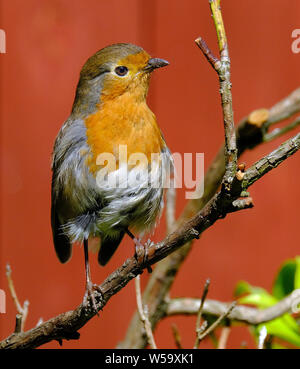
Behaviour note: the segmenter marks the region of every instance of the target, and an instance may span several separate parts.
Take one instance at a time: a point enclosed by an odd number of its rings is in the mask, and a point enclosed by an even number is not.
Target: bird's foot
[[[93,309],[97,314],[99,316],[97,305],[96,301],[95,292],[100,294],[101,296],[103,295],[101,290],[99,286],[97,284],[93,284],[91,281],[87,281],[86,284],[85,292],[83,300],[83,305],[86,307],[90,306],[90,303]]]
[[[148,241],[144,244],[143,245],[140,241],[140,239],[134,238],[133,240],[135,244],[135,256],[138,262],[138,263],[143,264],[147,262],[148,258],[148,251],[149,247],[153,244],[148,238]],[[150,265],[146,267],[148,268],[147,269],[148,273],[152,273],[152,269]]]

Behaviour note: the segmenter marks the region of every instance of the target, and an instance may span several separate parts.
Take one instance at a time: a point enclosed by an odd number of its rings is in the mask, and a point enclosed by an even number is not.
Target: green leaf
[[[296,268],[294,282],[294,289],[299,289],[300,287],[300,256],[297,256],[295,259],[296,264]]]
[[[234,292],[234,296],[237,297],[241,296],[245,294],[256,293],[266,292],[263,288],[250,285],[248,282],[244,281],[239,281],[236,286]]]
[[[279,338],[296,346],[300,347],[300,333],[298,325],[294,318],[293,318],[288,314],[286,314],[281,317],[275,319],[269,322],[259,325],[256,330],[257,335],[262,326],[265,325],[267,330],[268,334]]]
[[[249,283],[245,281],[239,281],[236,285],[236,286],[234,290],[234,296],[237,297],[238,297],[244,294],[252,292],[251,291],[251,287]]]
[[[267,292],[268,291],[263,290],[255,293],[252,293],[242,297],[237,301],[241,304],[247,304],[254,305],[261,309],[270,307],[278,302],[278,300]]]
[[[292,292],[295,288],[294,283],[295,283],[295,279],[297,268],[297,264],[296,259],[292,259],[285,261],[278,273],[273,286],[272,292],[275,297],[279,300],[280,300]]]
[[[265,289],[259,287],[251,286],[247,281],[241,281],[237,283],[234,293],[235,297],[239,297],[238,302],[241,304],[247,304],[254,305],[260,309],[267,308],[275,304],[280,300],[291,293],[296,289],[300,288],[300,255],[295,258],[285,261],[279,271],[275,279],[272,290],[273,294],[268,293]],[[300,328],[297,322],[290,314],[287,313],[282,316],[275,319],[252,328],[252,332],[257,337],[262,326],[265,325],[267,329],[268,335],[271,335],[287,342],[295,346],[300,347]],[[272,347],[277,348],[282,348],[284,347],[272,342]]]

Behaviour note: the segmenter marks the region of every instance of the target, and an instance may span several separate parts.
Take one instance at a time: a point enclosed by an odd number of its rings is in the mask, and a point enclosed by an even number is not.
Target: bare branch
[[[265,142],[269,142],[277,138],[290,131],[294,129],[298,126],[300,125],[300,117],[298,117],[298,118],[288,125],[281,128],[276,128],[269,133],[266,133],[264,136],[264,140]]]
[[[213,332],[222,321],[224,319],[228,316],[235,307],[236,306],[236,302],[234,302],[230,304],[230,305],[224,313],[218,317],[218,319],[205,330],[199,337],[199,341],[201,342],[205,337]]]
[[[247,198],[238,199],[232,202],[232,207],[228,209],[228,212],[235,212],[240,210],[252,208],[254,206],[253,203],[253,199],[250,197],[245,197]]]
[[[220,4],[220,0],[209,0],[212,16],[217,34],[220,57],[219,61],[212,53],[203,39],[199,38],[195,41],[204,55],[217,72],[219,77],[221,102],[222,106],[223,117],[225,136],[225,162],[226,168],[222,182],[224,186],[227,190],[230,190],[233,179],[235,175],[238,154],[236,136],[233,115],[232,100],[230,74],[230,60],[227,40]]]
[[[21,305],[18,299],[15,289],[13,281],[11,276],[12,272],[11,268],[9,264],[7,264],[6,267],[6,274],[9,288],[10,292],[18,313],[16,317],[16,320],[15,333],[23,332],[25,324],[27,318],[28,312],[29,301],[27,300],[24,301],[23,308]]]
[[[22,331],[22,315],[20,314],[16,314],[16,321],[14,333],[18,334],[19,333]]]
[[[218,349],[225,349],[231,329],[229,326],[224,326],[222,329],[218,344]]]
[[[179,333],[178,329],[175,323],[174,322],[171,326],[173,335],[175,342],[176,346],[178,349],[182,349],[183,348],[181,342],[181,337]]]
[[[263,326],[260,330],[258,340],[258,347],[256,348],[261,349],[265,348],[264,347],[264,345],[267,335],[267,331],[266,326]]]
[[[260,178],[271,170],[275,168],[290,156],[299,150],[300,146],[300,132],[297,135],[283,143],[277,148],[269,154],[258,161],[247,170],[244,177],[242,181],[242,188],[246,189],[252,184]]]
[[[149,323],[148,310],[145,305],[144,307],[143,305],[141,293],[140,280],[140,275],[137,275],[135,279],[135,283],[136,295],[137,305],[140,317],[141,320],[144,326],[145,332],[147,336],[147,339],[149,344],[152,349],[156,349],[157,347],[155,343],[152,331],[150,321]]]
[[[265,309],[259,309],[246,306],[238,305],[235,308],[227,317],[230,320],[252,325],[258,325],[275,319],[291,311],[294,305],[300,302],[300,289],[297,289],[292,293],[273,306]],[[167,306],[165,316],[182,315],[197,315],[201,301],[200,299],[188,298],[177,298],[175,299],[170,299]],[[220,302],[219,301],[207,299],[204,304],[203,309],[203,314],[217,316],[224,314],[228,308],[229,304]]]
[[[200,37],[196,39],[195,42],[202,52],[208,61],[217,72],[220,67],[221,67],[221,63],[219,59],[215,56],[206,43],[205,40]]]
[[[289,118],[295,114],[300,111],[300,88],[294,90],[291,94],[279,102],[270,109],[270,116],[268,120],[264,125],[266,130],[271,126],[276,123],[284,120]]]
[[[8,286],[13,300],[17,311],[20,314],[22,314],[22,307],[19,301],[15,290],[13,281],[11,275],[12,273],[11,268],[9,264],[7,264],[6,267],[6,275],[8,283]]]
[[[201,299],[201,301],[199,309],[197,316],[196,325],[196,338],[194,346],[194,348],[198,348],[200,341],[201,334],[205,328],[205,324],[200,325],[201,321],[202,314],[203,308],[204,303],[207,296],[208,291],[210,283],[210,281],[211,280],[207,279],[205,284]]]

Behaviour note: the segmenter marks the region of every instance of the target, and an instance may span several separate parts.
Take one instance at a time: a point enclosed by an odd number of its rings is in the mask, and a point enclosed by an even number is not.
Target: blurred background
[[[14,330],[16,311],[8,291],[5,270],[6,263],[10,263],[14,282],[21,304],[27,298],[30,303],[26,329],[33,328],[41,317],[46,320],[62,312],[75,308],[82,300],[85,282],[83,248],[76,247],[70,262],[65,265],[60,264],[55,254],[51,238],[50,211],[51,153],[55,137],[71,109],[80,70],[87,58],[106,45],[117,42],[130,42],[142,46],[153,56],[168,59],[170,67],[154,73],[149,94],[149,105],[155,113],[170,148],[173,152],[205,153],[205,169],[209,165],[223,141],[223,127],[217,76],[195,45],[194,40],[201,35],[216,53],[217,47],[216,36],[207,0],[154,0],[150,1],[134,0],[74,0],[0,0],[0,28],[6,31],[7,53],[0,55],[1,177],[1,195],[0,288],[6,292],[7,298],[6,314],[0,314],[0,339],[4,338]],[[185,296],[200,297],[206,278],[212,279],[208,297],[224,301],[232,301],[235,284],[242,279],[270,290],[276,272],[284,260],[299,254],[299,213],[300,155],[296,154],[249,189],[256,205],[253,209],[233,214],[218,222],[204,233],[200,240],[196,241],[171,290],[171,297]],[[299,66],[300,54],[294,54],[291,49],[293,29],[300,28],[300,1],[258,0],[247,1],[223,0],[222,5],[232,64],[232,74],[234,114],[236,123],[255,108],[270,107],[300,85]],[[114,348],[123,337],[136,306],[134,285],[133,280],[110,300],[99,318],[95,317],[81,331],[81,340],[62,343],[64,348]],[[182,345],[189,349],[194,343],[196,317],[167,318],[158,325],[155,335],[158,348],[175,348],[170,325],[176,322],[182,337]],[[107,267],[102,268],[97,264],[96,255],[90,255],[93,282],[99,283],[128,257],[133,255],[133,243],[127,237]],[[289,134],[246,153],[241,160],[249,166],[289,137]],[[231,331],[227,347],[238,348],[244,340],[250,348],[255,346],[246,327],[238,326]],[[163,217],[152,240],[161,240],[165,233],[165,223]],[[178,191],[177,210],[178,216],[186,203],[183,191]],[[59,348],[58,342],[51,342],[43,348]],[[146,271],[142,276],[142,287],[146,284],[148,277]],[[204,342],[201,347],[212,347],[209,342]]]

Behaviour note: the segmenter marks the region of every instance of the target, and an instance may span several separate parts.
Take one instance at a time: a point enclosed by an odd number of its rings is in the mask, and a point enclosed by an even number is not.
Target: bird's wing
[[[59,219],[58,212],[58,204],[62,197],[62,193],[63,189],[59,184],[57,180],[58,169],[60,166],[64,155],[59,151],[62,151],[58,149],[62,140],[65,129],[67,129],[71,122],[67,120],[62,127],[55,141],[54,148],[52,156],[52,162],[51,166],[52,172],[51,197],[51,221],[53,240],[56,253],[59,260],[63,263],[67,262],[70,258],[72,253],[72,245],[68,237],[64,233],[62,229],[62,225]]]

